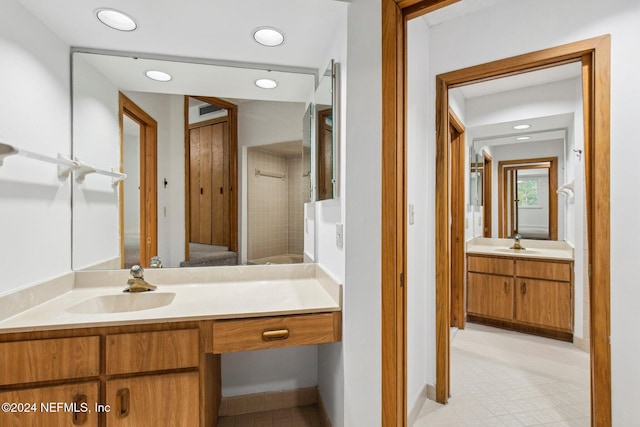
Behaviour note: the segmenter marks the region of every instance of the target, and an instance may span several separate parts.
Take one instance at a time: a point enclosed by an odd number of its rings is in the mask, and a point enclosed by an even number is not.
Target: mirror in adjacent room
[[[303,119],[302,154],[302,183],[303,201],[306,203],[313,201],[312,167],[312,157],[313,121],[313,103],[309,103],[304,115]]]
[[[336,197],[337,181],[336,155],[337,151],[336,142],[337,127],[335,110],[337,91],[335,79],[335,70],[337,65],[332,60],[320,80],[315,95],[315,123],[316,157],[316,186],[317,200],[328,200]]]
[[[574,179],[578,162],[574,148],[581,138],[581,105],[579,64],[568,64],[563,66],[451,89],[449,96],[464,107],[466,134],[469,145],[467,185],[469,224],[468,237],[510,238],[517,234],[525,239],[548,240],[566,240],[574,235],[575,211],[568,198],[558,192],[558,188]]]
[[[211,247],[235,253],[234,263],[247,264],[251,236],[259,235],[262,231],[249,232],[249,182],[255,175],[255,169],[249,170],[247,155],[252,151],[294,141],[296,154],[295,187],[291,191],[302,212],[309,185],[304,188],[304,175],[313,176],[312,168],[304,166],[303,122],[306,107],[313,102],[316,78],[313,70],[284,71],[180,62],[81,52],[73,52],[73,156],[103,168],[118,168],[132,177],[120,187],[88,176],[84,183],[73,183],[73,269],[122,268],[137,260],[143,265],[158,254],[166,268],[184,265],[230,265],[228,259],[218,264],[204,261],[201,251],[210,252]],[[119,114],[119,99],[123,95],[158,123],[154,134],[141,129],[138,144],[119,146],[135,139],[135,127],[129,120],[139,124],[139,120]],[[139,161],[130,156],[134,145],[143,151],[142,139],[151,133],[157,138],[157,153],[141,152]],[[168,82],[151,81],[144,74],[145,70],[160,68],[174,77]],[[267,90],[258,88],[254,82],[265,75],[277,81],[278,88]],[[301,255],[295,244],[279,253],[262,254],[261,258],[280,255]],[[144,163],[150,156],[158,163],[152,172]],[[272,262],[298,262],[296,257],[282,257]],[[222,229],[223,240],[218,240],[217,225]],[[150,218],[157,216],[157,226],[150,225]],[[145,227],[154,228],[156,233],[144,233]],[[297,223],[303,224],[302,213],[298,214]],[[307,159],[313,150],[308,143]],[[142,205],[150,207],[146,213],[142,212]],[[237,214],[231,213],[235,203]]]

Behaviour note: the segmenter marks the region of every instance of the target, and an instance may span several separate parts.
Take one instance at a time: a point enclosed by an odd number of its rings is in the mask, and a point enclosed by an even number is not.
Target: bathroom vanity
[[[562,242],[538,242],[528,241],[522,244],[527,249],[521,250],[508,249],[507,239],[483,239],[482,244],[469,245],[467,249],[467,320],[569,341],[573,341],[573,252],[571,247]],[[500,241],[493,244],[491,240]]]
[[[152,291],[137,295],[122,294],[123,286],[103,286],[125,277],[122,272],[77,272],[75,286],[53,299],[0,322],[0,401],[13,404],[9,411],[0,413],[0,426],[44,425],[51,426],[81,425],[86,426],[216,426],[221,397],[221,370],[220,357],[222,353],[341,341],[341,320],[340,285],[315,265],[294,266],[219,267],[215,269],[216,279],[206,278],[212,269],[187,269],[166,275],[179,275],[184,283],[176,283],[176,278],[162,277],[164,272],[149,272],[147,280],[158,284],[158,292],[176,294],[169,303]],[[159,307],[126,311],[131,305],[111,301],[113,297],[118,299],[151,297]],[[234,269],[241,279],[225,280],[233,275]]]

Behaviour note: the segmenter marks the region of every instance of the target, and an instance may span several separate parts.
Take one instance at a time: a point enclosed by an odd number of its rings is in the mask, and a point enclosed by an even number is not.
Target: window
[[[538,199],[538,183],[539,183],[537,178],[522,178],[518,180],[517,187],[517,194],[519,202],[518,205],[520,207],[535,207],[539,206]]]

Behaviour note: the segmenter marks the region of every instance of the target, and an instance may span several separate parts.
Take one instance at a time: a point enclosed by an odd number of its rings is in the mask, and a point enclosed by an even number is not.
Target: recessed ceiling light
[[[532,126],[528,124],[522,124],[520,125],[513,126],[513,129],[520,130],[528,129]]]
[[[167,73],[161,71],[155,70],[150,70],[145,72],[145,75],[149,78],[156,81],[162,82],[166,82],[172,80],[172,76]]]
[[[259,79],[255,81],[256,86],[257,86],[264,89],[271,89],[275,88],[279,85],[278,84],[275,80],[263,78],[264,79]]]
[[[96,15],[99,20],[104,24],[114,29],[122,31],[132,31],[136,29],[137,25],[135,21],[129,16],[122,12],[112,9],[105,8],[101,8],[96,10]]]
[[[522,137],[517,137],[516,140],[521,141],[527,140],[531,139],[531,136],[520,136]]]
[[[285,40],[284,33],[280,30],[276,28],[272,27],[260,27],[255,29],[252,34],[255,41],[260,44],[265,46],[272,47],[278,46],[283,44]]]

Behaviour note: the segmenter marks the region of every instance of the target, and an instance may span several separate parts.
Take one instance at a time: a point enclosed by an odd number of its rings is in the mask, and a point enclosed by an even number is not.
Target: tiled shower
[[[254,260],[285,255],[301,256],[303,252],[303,214],[302,145],[300,141],[249,148],[247,161],[248,169],[248,259],[250,263]]]

